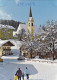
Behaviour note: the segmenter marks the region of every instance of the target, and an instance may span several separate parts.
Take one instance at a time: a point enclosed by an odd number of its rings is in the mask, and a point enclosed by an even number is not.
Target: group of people
[[[22,69],[19,68],[16,73],[14,77],[14,80],[18,80],[16,79],[21,80],[21,76],[23,80],[24,80],[24,77],[26,74],[26,78],[29,79],[29,76],[30,72],[28,68],[26,67],[25,73],[20,70]]]

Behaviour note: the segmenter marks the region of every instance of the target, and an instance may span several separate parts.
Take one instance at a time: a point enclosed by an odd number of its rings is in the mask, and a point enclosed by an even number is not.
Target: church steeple
[[[33,34],[34,32],[34,21],[32,15],[31,6],[30,8],[30,12],[28,22],[28,30],[29,34]]]
[[[32,17],[32,13],[31,8],[30,6],[30,12],[29,17]]]

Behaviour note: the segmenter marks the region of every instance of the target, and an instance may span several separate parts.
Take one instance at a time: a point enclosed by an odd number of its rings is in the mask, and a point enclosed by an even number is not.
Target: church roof
[[[35,26],[34,27],[34,35],[42,35],[40,34],[45,33],[45,31],[41,28],[43,27]]]
[[[45,31],[41,28],[43,27],[34,26],[34,35],[42,35],[40,34],[45,33]],[[25,29],[25,33],[28,34],[28,25],[26,24],[19,24],[17,31],[17,34],[19,34],[21,30],[21,29]]]
[[[28,25],[24,24],[19,24],[18,28],[17,29],[17,34],[19,34],[22,28],[23,29],[24,29],[26,34],[27,32],[28,34]]]

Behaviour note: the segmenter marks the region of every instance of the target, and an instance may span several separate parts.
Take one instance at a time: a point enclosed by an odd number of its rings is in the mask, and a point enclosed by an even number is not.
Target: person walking
[[[26,66],[26,72],[25,72],[26,74],[26,78],[29,79],[29,76],[30,72],[28,68]]]
[[[22,72],[20,69],[21,68],[19,68],[16,73],[17,77],[18,75],[18,80],[21,80]]]
[[[22,79],[24,80],[24,71],[22,74]]]

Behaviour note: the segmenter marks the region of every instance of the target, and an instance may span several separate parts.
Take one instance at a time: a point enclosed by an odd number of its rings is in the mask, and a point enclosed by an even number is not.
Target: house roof
[[[15,28],[13,26],[5,25],[0,24],[0,29],[4,28],[8,29],[12,29],[15,30]]]
[[[5,46],[6,43],[10,43],[9,46],[14,46],[14,45],[11,41],[7,40],[0,40],[0,47],[3,46]],[[7,46],[8,46],[8,45],[7,44]]]

